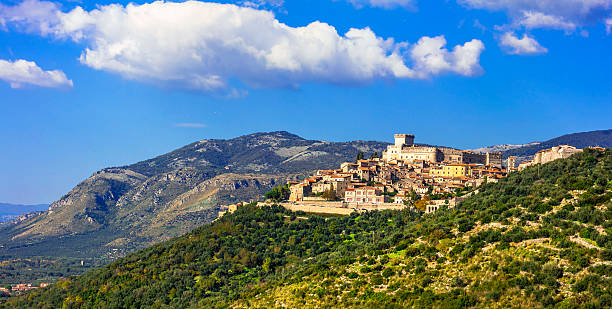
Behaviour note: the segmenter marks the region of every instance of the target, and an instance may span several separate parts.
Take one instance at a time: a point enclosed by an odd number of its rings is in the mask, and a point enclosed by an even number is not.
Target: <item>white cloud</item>
[[[606,31],[609,35],[612,29],[612,17],[605,19],[605,21]]]
[[[344,0],[350,3],[356,8],[371,7],[379,8],[390,9],[401,7],[409,9],[415,9],[417,0]],[[237,2],[242,6],[257,8],[262,8],[267,7],[276,8],[280,7],[284,4],[284,0],[245,0]]]
[[[10,61],[0,60],[0,79],[10,84],[11,88],[20,88],[29,85],[54,88],[69,87],[73,87],[73,82],[66,77],[65,73],[59,70],[45,71],[43,70],[34,62],[23,60]]]
[[[479,58],[481,53],[484,49],[484,44],[479,40],[473,40],[464,44],[463,46],[456,46],[452,52],[444,48],[446,41],[443,35],[436,37],[422,37],[411,50],[411,58],[415,60],[415,69],[424,77],[439,74],[443,72],[454,72],[461,75],[470,76],[479,74],[482,70],[479,64]]]
[[[551,15],[563,16],[567,17],[582,18],[595,17],[600,12],[612,9],[612,0],[524,0],[458,0],[458,2],[473,8],[493,10],[506,10],[515,12],[530,11],[536,11]]]
[[[535,39],[530,37],[526,34],[520,39],[511,32],[507,32],[502,35],[500,42],[500,45],[508,49],[508,54],[517,54],[521,55],[532,54],[539,54],[548,52],[548,50],[540,45]]]
[[[302,27],[291,27],[278,21],[271,12],[233,5],[192,1],[177,3],[160,1],[142,5],[130,4],[124,6],[116,4],[101,6],[89,12],[78,7],[69,12],[49,12],[38,23],[49,23],[40,33],[58,38],[70,38],[86,46],[80,58],[82,63],[95,69],[117,73],[126,78],[149,82],[166,87],[176,87],[208,92],[237,92],[231,86],[237,82],[254,87],[297,87],[302,83],[313,82],[337,84],[361,84],[380,79],[411,78],[426,78],[445,73],[454,73],[470,77],[480,71],[479,58],[484,47],[481,41],[475,40],[456,46],[451,53],[444,48],[446,42],[443,36],[432,38],[423,37],[415,47],[406,42],[397,42],[379,37],[369,28],[351,29],[343,35],[338,34],[333,26],[316,21]],[[423,49],[422,43],[432,39],[439,43],[428,47],[425,56],[414,51]],[[12,18],[17,27],[23,26],[22,19]],[[430,63],[431,57],[442,59],[437,63]]]
[[[399,7],[410,8],[415,8],[415,4],[416,0],[347,0],[356,7],[359,8],[366,6],[382,8],[388,9],[393,8]]]
[[[564,20],[564,18],[559,16],[549,15],[539,12],[529,11],[525,11],[522,18],[517,22],[521,25],[528,29],[541,28],[559,29],[560,30],[572,31],[576,29],[576,24]]]
[[[35,0],[26,0],[16,6],[7,6],[0,3],[0,26],[4,27],[8,24],[16,24],[22,31],[39,33],[46,35],[54,31],[53,29],[57,24],[59,20],[58,15],[60,11],[58,7],[55,3]]]
[[[277,8],[282,7],[284,3],[284,0],[246,0],[242,1],[238,1],[241,6],[255,8],[267,8],[265,7]]]
[[[605,17],[612,13],[612,0],[456,0],[460,3],[470,8],[483,9],[495,11],[506,11],[514,22],[515,26],[523,26],[527,28],[546,28],[561,29],[566,31],[573,30],[577,27],[596,23],[603,22]]]

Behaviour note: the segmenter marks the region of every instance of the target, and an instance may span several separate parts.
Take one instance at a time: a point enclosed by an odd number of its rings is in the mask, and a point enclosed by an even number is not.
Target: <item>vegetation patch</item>
[[[0,306],[8,308],[59,308],[63,306],[70,308],[144,308],[311,307],[331,308],[342,307],[454,308],[471,307],[510,307],[609,308],[612,304],[612,223],[612,152],[586,150],[569,158],[511,174],[497,183],[487,184],[456,208],[439,210],[434,216],[408,210],[370,212],[341,217],[308,216],[305,220],[279,206],[246,206],[188,234],[137,252],[99,269],[61,281],[47,288],[4,301]]]

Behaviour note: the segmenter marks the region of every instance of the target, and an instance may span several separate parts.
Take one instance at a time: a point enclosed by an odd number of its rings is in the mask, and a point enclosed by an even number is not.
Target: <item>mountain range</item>
[[[219,205],[260,199],[266,191],[277,185],[306,176],[317,169],[337,168],[342,162],[353,161],[359,151],[367,156],[375,152],[381,153],[389,143],[373,141],[331,142],[316,140],[308,140],[287,132],[256,133],[227,140],[213,139],[201,140],[155,158],[125,166],[107,168],[96,172],[52,204],[46,212],[28,214],[0,224],[0,255],[6,258],[39,256],[85,258],[98,257],[111,260],[130,252],[183,234],[203,224],[209,223],[218,216]],[[523,145],[499,145],[478,149],[478,151],[503,151],[505,157],[511,155],[527,157],[542,149],[561,144],[570,144],[578,147],[593,146],[612,147],[612,129],[566,135],[543,142],[534,142]]]
[[[583,148],[592,146],[607,147],[612,147],[612,129],[602,130],[586,132],[568,134],[548,140],[540,142],[532,142],[521,145],[511,145],[505,144],[486,147],[475,149],[473,151],[482,153],[487,152],[502,152],[504,159],[510,156],[514,156],[518,158],[515,162],[519,163],[530,159],[537,152],[541,150],[564,144],[573,146],[579,148]]]
[[[11,257],[45,256],[58,257],[101,257],[105,259],[113,259],[126,253],[185,233],[216,218],[219,210],[219,205],[259,199],[273,187],[304,176],[317,169],[336,168],[343,162],[354,160],[359,151],[367,155],[384,150],[389,143],[360,141],[348,142],[332,142],[308,140],[287,132],[255,133],[228,140],[202,140],[157,157],[127,166],[107,168],[96,172],[52,204],[46,212],[26,215],[0,225],[0,256]]]

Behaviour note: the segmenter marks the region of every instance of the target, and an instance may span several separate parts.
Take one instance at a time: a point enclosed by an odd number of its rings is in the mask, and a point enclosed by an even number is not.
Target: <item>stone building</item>
[[[488,166],[493,166],[501,168],[502,166],[502,153],[496,152],[498,153],[492,153],[488,152],[484,155],[486,155],[486,160],[485,165]]]
[[[568,145],[559,145],[551,148],[538,151],[534,156],[533,160],[531,160],[524,162],[519,165],[518,170],[521,170],[529,166],[540,164],[544,164],[559,159],[564,159],[569,157],[572,155],[583,151],[583,149],[577,149],[576,147]]]
[[[290,187],[290,195],[289,200],[292,201],[301,201],[306,197],[312,194],[312,188],[311,184],[312,182],[308,179],[303,182],[298,183],[296,184],[292,184]]]
[[[509,156],[507,159],[507,168],[509,172],[513,170],[515,170],[516,166],[516,157],[514,156]]]
[[[414,143],[414,135],[402,134],[395,134],[395,144],[388,146],[387,150],[383,151],[382,160],[387,162],[394,161],[400,161],[413,162],[417,161],[436,162],[458,163],[465,164],[480,164],[493,166],[501,168],[502,164],[502,153],[490,153],[480,154],[467,151],[444,147],[436,147],[416,146]]]
[[[576,153],[582,152],[584,150],[568,145],[560,145],[547,149],[538,151],[534,156],[534,164],[544,164],[553,161],[557,159],[563,159],[567,158]]]
[[[383,192],[383,188],[378,187],[367,186],[359,188],[347,189],[345,192],[345,202],[349,203],[364,204],[377,204],[384,203],[388,201],[388,197],[382,194]]]
[[[520,171],[530,166],[534,165],[534,164],[533,160],[530,160],[522,162],[518,165],[517,171],[518,170]]]
[[[356,163],[355,163],[346,162],[341,164],[341,170],[345,173],[356,173],[359,165]]]
[[[472,164],[451,163],[453,164],[446,164],[439,167],[430,169],[430,176],[442,176],[454,178],[455,177],[472,176],[472,169],[478,165]]]

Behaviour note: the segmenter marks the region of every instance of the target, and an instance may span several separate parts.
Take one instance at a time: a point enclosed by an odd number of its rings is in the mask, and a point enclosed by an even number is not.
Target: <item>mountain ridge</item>
[[[359,151],[366,153],[381,152],[389,143],[360,141],[348,142],[332,142],[308,140],[285,131],[275,131],[250,134],[227,140],[215,139],[200,140],[159,156],[129,165],[105,168],[94,173],[52,204],[47,212],[21,217],[9,224],[0,224],[0,235],[6,236],[0,242],[0,256],[18,256],[75,255],[84,257],[99,256],[115,258],[133,250],[156,243],[187,232],[200,225],[211,222],[217,215],[219,205],[259,198],[272,187],[304,176],[319,168],[336,168],[341,162],[353,160]],[[61,239],[61,245],[57,248],[52,244]]]
[[[579,148],[583,148],[597,146],[605,148],[608,147],[612,147],[612,129],[605,130],[601,130],[573,133],[567,134],[544,141],[540,142],[535,142],[529,143],[517,148],[507,150],[503,152],[503,157],[506,158],[510,156],[515,156],[519,158],[518,162],[523,161],[534,155],[537,151],[549,148],[563,144],[565,144]]]

